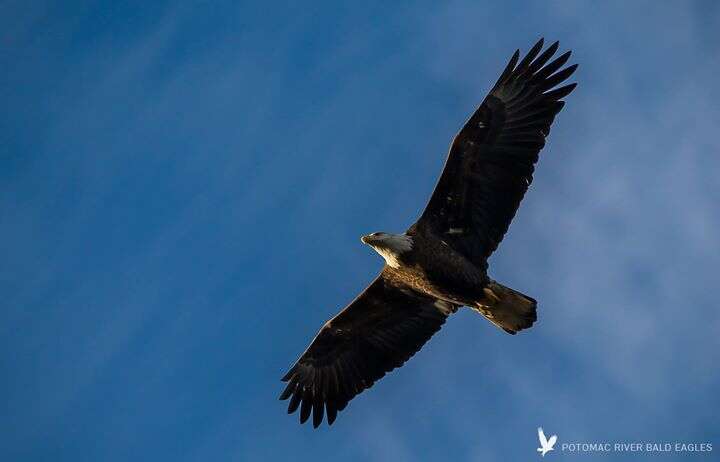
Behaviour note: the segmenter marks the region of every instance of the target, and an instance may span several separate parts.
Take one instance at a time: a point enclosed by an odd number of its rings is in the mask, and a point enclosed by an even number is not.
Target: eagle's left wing
[[[577,64],[561,69],[571,55],[569,51],[546,65],[558,48],[557,41],[540,54],[543,44],[541,39],[519,63],[519,50],[515,53],[486,98],[454,139],[442,174],[427,206],[419,220],[409,231],[422,228],[436,235],[476,264],[481,265],[497,247],[507,230],[524,195],[533,179],[534,166],[554,118],[564,105],[562,99],[574,89],[575,83],[552,89],[567,79],[575,70]]]
[[[548,441],[542,427],[538,427],[538,435],[540,443],[543,448],[548,446]]]
[[[456,306],[421,294],[388,278],[383,271],[373,283],[339,314],[325,324],[302,356],[283,378],[289,384],[279,398],[283,400],[291,398],[287,413],[294,413],[300,406],[300,422],[305,423],[312,410],[314,427],[319,426],[326,412],[328,424],[332,424],[338,412],[344,409],[351,399],[395,368],[399,367],[419,350],[444,323],[448,315],[456,310]]]

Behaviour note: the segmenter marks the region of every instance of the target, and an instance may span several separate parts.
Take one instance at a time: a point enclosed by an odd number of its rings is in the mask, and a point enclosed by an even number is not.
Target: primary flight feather
[[[553,121],[564,105],[563,99],[576,87],[575,83],[557,87],[572,75],[578,65],[563,67],[571,56],[569,51],[551,61],[558,49],[557,41],[541,53],[544,43],[541,38],[520,61],[520,50],[515,52],[488,95],[453,140],[444,169],[427,206],[418,221],[402,234],[373,233],[360,238],[384,258],[386,263],[380,274],[355,300],[322,327],[308,348],[282,379],[288,384],[279,399],[289,399],[288,414],[300,409],[300,423],[306,422],[312,413],[314,427],[319,426],[326,414],[328,424],[332,424],[351,399],[412,357],[443,324],[448,316],[465,306],[477,311],[498,327],[511,334],[530,327],[536,319],[536,300],[488,278],[487,259],[501,242],[533,177],[534,168]]]

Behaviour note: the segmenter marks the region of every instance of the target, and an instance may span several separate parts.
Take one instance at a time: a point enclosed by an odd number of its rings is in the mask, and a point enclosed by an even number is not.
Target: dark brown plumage
[[[548,91],[568,78],[578,66],[570,66],[554,74],[571,57],[568,51],[543,68],[559,47],[557,41],[538,57],[543,44],[541,39],[518,65],[519,51],[515,52],[500,77],[483,102],[456,136],[453,142],[442,174],[427,206],[416,226],[429,228],[439,235],[452,228],[465,228],[468,224],[471,232],[462,234],[447,234],[446,242],[477,264],[483,264],[503,238],[533,177],[534,167],[554,119],[565,103],[559,100],[567,95],[576,87],[575,83]]]
[[[570,55],[570,51],[551,61],[559,46],[556,41],[542,53],[542,38],[520,62],[519,50],[515,53],[484,101],[455,137],[442,174],[425,210],[418,221],[403,235],[376,233],[363,237],[363,241],[371,246],[386,259],[387,265],[373,283],[340,313],[324,325],[308,348],[282,379],[288,384],[279,399],[290,399],[288,412],[293,414],[299,407],[301,424],[313,416],[313,426],[318,427],[325,414],[330,425],[353,397],[414,355],[459,307],[468,306],[483,314],[494,324],[511,334],[531,326],[536,320],[536,301],[487,277],[487,259],[501,242],[533,177],[534,167],[554,119],[565,103],[561,100],[575,88],[575,83],[554,89],[574,72],[577,64],[562,69]]]
[[[381,274],[375,281],[346,308],[324,325],[304,354],[283,378],[288,384],[280,399],[292,398],[287,412],[292,413],[300,406],[301,423],[307,421],[312,407],[314,426],[318,426],[325,410],[329,425],[335,420],[337,411],[341,411],[353,397],[395,368],[400,366],[418,351],[421,347],[445,322],[447,315],[437,309],[434,303],[442,303],[451,312],[455,307],[401,286],[395,285]]]

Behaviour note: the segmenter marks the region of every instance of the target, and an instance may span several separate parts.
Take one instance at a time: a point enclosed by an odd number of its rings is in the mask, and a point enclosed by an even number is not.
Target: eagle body
[[[312,413],[313,427],[318,427],[325,416],[329,425],[355,396],[413,356],[442,326],[448,317],[465,305],[511,335],[531,327],[537,318],[537,302],[532,298],[495,281],[488,276],[488,258],[498,247],[533,180],[533,173],[555,117],[566,103],[561,100],[573,91],[575,83],[557,87],[573,74],[578,65],[565,66],[571,52],[554,57],[559,45],[557,41],[544,50],[541,38],[521,60],[519,50],[514,53],[487,96],[453,139],[445,165],[432,195],[420,218],[404,234],[372,233],[360,239],[384,258],[386,264],[372,283],[338,314],[324,324],[306,350],[282,379],[287,384],[279,399],[289,399],[288,414],[300,410],[300,423],[306,422]]]
[[[460,306],[466,305],[471,306],[483,298],[483,289],[488,281],[486,268],[477,266],[438,237],[429,232],[413,232],[406,235],[413,243],[410,249],[399,252],[396,261],[400,264],[397,268],[390,265],[385,270],[385,277],[392,282],[405,285],[420,293]],[[373,247],[382,246],[382,242],[375,242],[369,239],[368,243]]]

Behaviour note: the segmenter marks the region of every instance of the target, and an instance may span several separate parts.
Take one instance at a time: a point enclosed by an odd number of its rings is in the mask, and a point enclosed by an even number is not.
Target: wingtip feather
[[[295,389],[296,385],[295,383],[291,382],[286,387],[279,397],[279,401],[283,401],[289,398],[292,394]]]
[[[301,400],[301,396],[302,396],[299,390],[296,390],[294,394],[293,393],[292,398],[289,403],[287,411],[288,414],[293,414],[297,409],[300,404]]]
[[[312,408],[311,398],[309,390],[305,389],[302,400],[300,411],[300,422],[301,424],[305,423],[308,419],[310,415]]]

